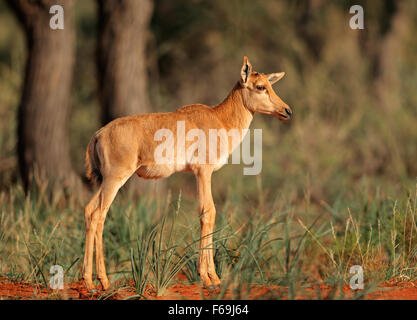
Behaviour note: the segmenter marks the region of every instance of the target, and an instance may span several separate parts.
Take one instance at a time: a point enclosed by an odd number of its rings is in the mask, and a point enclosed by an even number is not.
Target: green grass
[[[387,280],[411,281],[417,279],[417,188],[405,190],[394,197],[385,194],[378,187],[372,191],[365,181],[360,189],[350,190],[350,196],[346,200],[337,199],[331,204],[315,205],[307,197],[300,203],[289,203],[282,199],[261,204],[261,202],[235,203],[233,193],[229,194],[223,203],[218,203],[218,211],[214,235],[216,269],[224,284],[217,298],[222,298],[227,294],[234,298],[246,299],[254,286],[260,285],[282,289],[267,297],[276,299],[285,298],[292,299],[304,294],[306,288],[316,284],[327,284],[335,288],[327,298],[344,298],[335,290],[348,282],[351,276],[348,269],[353,265],[362,265],[364,272],[366,289],[362,294],[374,288],[380,283]],[[177,281],[176,275],[182,270],[188,279],[187,283],[199,283],[197,272],[199,225],[196,202],[191,195],[188,199],[175,201],[154,199],[143,197],[135,202],[130,195],[122,194],[115,201],[105,224],[104,235],[105,260],[111,281],[121,280],[120,287],[133,278],[138,298],[142,297],[146,286],[150,286],[157,295],[162,295],[167,288]],[[48,287],[50,276],[49,269],[52,264],[59,264],[65,269],[65,283],[77,281],[80,275],[83,254],[84,236],[83,208],[77,200],[49,199],[42,188],[25,197],[22,188],[18,186],[0,195],[1,208],[0,215],[0,276],[14,282],[27,281]],[[318,291],[317,298],[323,298]]]

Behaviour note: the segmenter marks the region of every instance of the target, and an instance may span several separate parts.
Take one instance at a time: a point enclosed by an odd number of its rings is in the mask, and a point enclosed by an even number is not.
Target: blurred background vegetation
[[[229,164],[213,175],[213,194],[220,209],[227,199],[240,206],[240,210],[251,214],[256,206],[257,213],[279,207],[282,202],[296,208],[308,204],[317,213],[327,212],[337,202],[341,211],[354,206],[361,197],[396,199],[412,190],[416,184],[417,164],[417,2],[413,0],[348,1],[338,0],[268,0],[262,1],[240,0],[177,0],[154,0],[152,14],[145,31],[146,46],[145,67],[150,112],[172,111],[183,105],[197,103],[216,105],[227,95],[238,79],[243,55],[248,55],[256,71],[267,73],[285,71],[286,75],[276,86],[277,94],[292,107],[295,115],[291,122],[283,124],[274,118],[257,115],[251,128],[263,128],[263,170],[259,176],[243,176],[242,166]],[[92,0],[74,2],[75,56],[68,122],[69,147],[72,167],[80,177],[84,172],[84,152],[91,136],[103,123],[99,92],[97,50],[99,29],[98,4]],[[0,1],[0,190],[5,194],[21,184],[17,155],[17,114],[23,86],[27,50],[23,29],[6,1]],[[192,175],[182,174],[169,178],[167,188],[177,194],[181,189],[183,199],[195,202],[195,183]],[[349,26],[349,7],[355,4],[363,5],[365,15],[365,30],[352,30]],[[165,193],[155,196],[167,199]]]
[[[238,78],[242,55],[248,55],[256,70],[264,73],[286,71],[286,76],[277,86],[277,93],[296,111],[292,123],[286,124],[257,115],[252,128],[263,128],[263,159],[262,186],[270,191],[272,198],[283,192],[294,200],[303,196],[306,185],[310,188],[312,199],[330,201],[356,185],[365,177],[389,189],[399,188],[404,182],[414,182],[417,175],[417,132],[415,125],[417,118],[417,79],[415,72],[417,65],[417,39],[414,35],[417,30],[417,4],[413,1],[355,1],[365,9],[365,30],[353,30],[349,29],[349,8],[353,1],[306,0],[302,1],[176,1],[156,0],[147,32],[146,67],[151,111],[171,111],[182,105],[196,103],[217,104],[226,96]],[[76,54],[70,103],[71,110],[68,116],[71,162],[77,173],[82,176],[84,151],[90,137],[101,126],[97,76],[96,52],[98,28],[97,5],[96,1],[75,1]],[[4,191],[20,181],[16,155],[17,110],[21,96],[25,67],[26,48],[23,31],[11,10],[4,1],[0,1],[0,17],[3,25],[0,31],[0,186]],[[230,187],[237,188],[240,193],[249,197],[256,189],[256,177],[242,177],[242,167],[229,165],[214,176],[214,192],[216,197],[222,197]],[[169,182],[171,187],[194,190],[194,182],[187,176],[171,178]]]

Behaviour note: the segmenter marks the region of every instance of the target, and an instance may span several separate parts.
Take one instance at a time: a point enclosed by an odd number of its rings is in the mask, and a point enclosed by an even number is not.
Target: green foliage
[[[344,201],[340,200],[318,207],[312,205],[309,196],[296,205],[285,200],[247,205],[233,200],[237,194],[232,191],[224,206],[220,205],[214,236],[216,270],[223,280],[223,287],[217,298],[227,296],[246,300],[256,286],[262,285],[272,288],[267,297],[277,299],[298,297],[314,284],[327,284],[335,288],[326,298],[344,298],[336,292],[340,286],[348,284],[350,278],[349,269],[351,265],[360,264],[365,271],[366,289],[371,291],[383,280],[415,280],[417,275],[417,188],[403,192],[395,198],[371,187],[365,181],[360,189],[350,189]],[[132,274],[137,297],[142,297],[147,286],[151,285],[157,295],[162,295],[166,288],[178,281],[177,276],[182,271],[192,283],[198,281],[197,270],[199,232],[196,202],[191,207],[177,205],[172,214],[168,214],[168,207],[159,200],[150,201],[145,198],[133,203],[131,196],[122,194],[111,208],[104,228],[104,247],[107,267],[112,282],[129,279]],[[79,280],[84,246],[84,226],[82,208],[73,200],[74,205],[62,205],[64,199],[51,199],[44,196],[47,192],[39,190],[26,196],[18,186],[9,192],[1,192],[0,231],[2,229],[0,251],[0,276],[13,281],[28,281],[48,287],[50,265],[58,264],[64,267],[65,283]]]
[[[181,235],[174,229],[176,217],[180,208],[180,197],[178,203],[178,207],[173,217],[167,240],[164,239],[166,221],[166,217],[163,217],[160,226],[158,239],[152,241],[151,263],[154,279],[153,284],[157,296],[161,296],[172,282],[177,274],[182,270],[187,263],[199,251],[193,251],[192,247],[189,246],[182,248],[173,241],[179,241],[180,244],[182,240],[187,234],[186,232]]]
[[[137,245],[137,256],[136,258],[133,252],[133,249],[131,249],[131,262],[132,274],[135,285],[136,292],[139,297],[143,297],[146,287],[149,282],[149,276],[151,272],[152,265],[148,267],[148,258],[151,248],[154,243],[157,233],[157,229],[155,228],[146,236],[142,235],[138,240]]]

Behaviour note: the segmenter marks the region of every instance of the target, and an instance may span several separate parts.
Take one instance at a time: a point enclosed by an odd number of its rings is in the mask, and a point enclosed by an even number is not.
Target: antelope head
[[[245,56],[243,60],[243,64],[241,70],[241,81],[243,102],[246,108],[253,112],[274,116],[281,120],[286,121],[290,119],[292,115],[292,110],[275,92],[272,87],[272,85],[281,79],[285,74],[285,72],[266,74],[253,71],[252,66],[247,57]]]

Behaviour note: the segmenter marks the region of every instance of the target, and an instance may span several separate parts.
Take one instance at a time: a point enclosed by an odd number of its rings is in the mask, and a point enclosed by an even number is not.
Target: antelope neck
[[[239,81],[234,87],[227,97],[218,105],[214,107],[215,110],[218,117],[223,123],[227,130],[234,129],[242,130],[244,129],[248,129],[253,118],[253,112],[248,109],[244,104],[242,93],[242,88]]]

